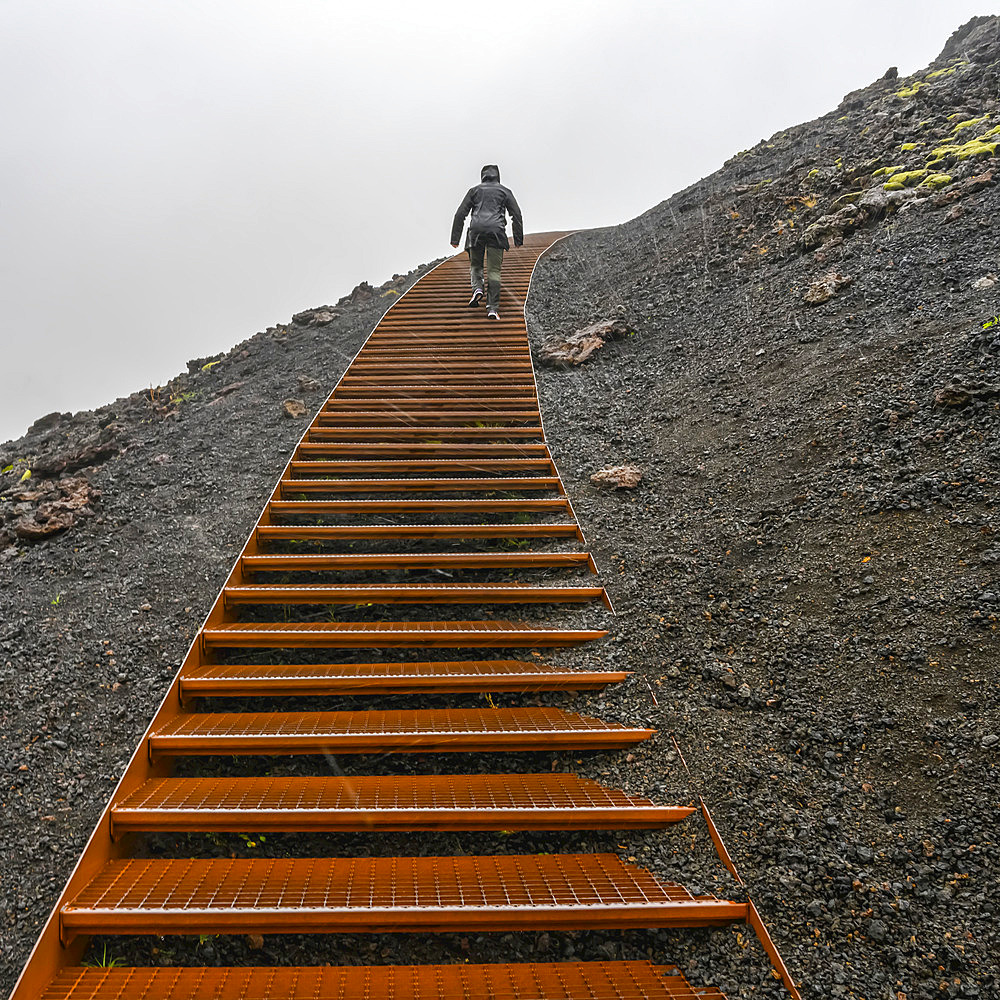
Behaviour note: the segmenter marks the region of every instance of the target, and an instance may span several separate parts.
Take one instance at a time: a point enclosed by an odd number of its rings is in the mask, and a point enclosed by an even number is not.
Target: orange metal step
[[[464,552],[362,554],[339,554],[307,555],[287,554],[242,556],[241,563],[244,573],[271,572],[324,572],[443,568],[452,570],[490,568],[510,569],[517,568],[575,568],[591,566],[591,556],[585,552],[561,552],[533,551],[492,553]]]
[[[425,475],[432,473],[461,473],[474,472],[482,475],[488,472],[506,473],[553,469],[551,460],[546,456],[542,457],[488,458],[474,457],[470,458],[389,460],[309,461],[293,460],[289,466],[287,481],[293,481],[296,474],[311,477],[317,475],[341,476],[345,475],[360,476],[376,473],[390,474],[396,478],[401,472]]]
[[[320,413],[316,419],[317,426],[323,427],[342,426],[387,426],[404,425],[433,428],[439,425],[451,425],[466,422],[474,425],[517,425],[534,424],[540,418],[537,409],[528,409],[503,413],[480,409],[443,410],[421,412],[396,411],[365,411],[357,410]]]
[[[516,385],[529,386],[533,384],[531,372],[527,371],[522,375],[513,372],[485,373],[474,376],[467,372],[450,374],[432,373],[415,373],[394,375],[380,373],[358,374],[353,371],[345,374],[341,384],[348,387],[368,384],[373,385],[416,384],[420,383],[454,385],[465,383],[474,377],[482,385],[488,385],[504,389],[510,381]]]
[[[645,869],[623,863],[616,855],[555,855],[442,857],[165,860],[110,861],[60,912],[62,937],[66,942],[79,933],[132,934],[465,932],[599,928],[700,927],[746,919],[745,903],[691,895],[682,885],[657,878]]]
[[[547,664],[514,660],[490,660],[486,661],[460,661],[276,665],[204,664],[187,668],[180,677],[181,697],[260,696],[309,696],[487,691],[491,692],[510,691],[594,690],[625,679],[629,675],[624,671],[577,671],[563,670]]]
[[[567,646],[602,638],[608,632],[595,629],[551,629],[499,620],[406,622],[265,623],[253,622],[227,623],[205,628],[201,634],[204,648],[415,648],[429,647],[452,648],[510,648]]]
[[[568,499],[528,498],[524,499],[424,500],[342,500],[270,501],[267,509],[276,514],[373,513],[379,514],[396,513],[464,513],[475,514],[535,512],[543,512],[556,514],[568,512],[571,508]]]
[[[605,597],[604,587],[543,586],[490,584],[468,585],[453,583],[428,585],[386,584],[378,585],[261,585],[227,586],[224,590],[225,606],[275,604],[369,605],[430,604],[444,605],[509,603],[518,604],[541,603],[585,603]]]
[[[490,830],[639,829],[659,828],[677,822],[694,812],[693,806],[659,806],[644,797],[633,797],[571,774],[487,775],[429,775],[423,776],[170,778],[151,779],[111,810],[115,836],[134,831],[223,831],[236,832]]]
[[[381,442],[406,441],[423,438],[430,442],[446,440],[476,442],[488,441],[505,442],[513,440],[544,439],[541,425],[490,427],[442,425],[431,427],[384,426],[380,427],[361,426],[347,427],[333,427],[313,426],[308,433],[308,440],[317,442],[324,441],[336,441],[359,442],[365,440],[373,440]]]
[[[408,444],[390,443],[327,443],[314,441],[308,438],[298,446],[299,456],[331,455],[340,458],[352,455],[365,456],[379,456],[387,458],[407,458],[416,456],[435,457],[461,457],[469,459],[480,457],[522,457],[538,456],[550,459],[547,446],[543,444],[527,443],[516,444],[500,443],[490,444],[462,443],[443,443],[413,442]]]
[[[148,736],[149,756],[173,755],[367,753],[375,751],[420,752],[518,751],[544,749],[625,748],[650,738],[656,730],[628,727],[551,708],[505,708],[501,709],[433,709],[309,712],[181,713]]]
[[[483,385],[477,378],[470,377],[463,382],[452,382],[442,386],[424,382],[407,384],[395,382],[390,386],[371,386],[367,383],[361,386],[339,385],[327,399],[334,400],[371,397],[380,399],[395,398],[445,400],[458,397],[466,397],[478,399],[513,398],[537,402],[537,393],[533,382],[519,378],[515,384],[509,382],[503,385]],[[399,350],[399,348],[386,348],[386,350]]]
[[[422,538],[477,539],[518,539],[580,536],[580,527],[574,522],[551,522],[531,524],[378,524],[348,525],[258,525],[255,534],[259,541],[276,540],[311,540]]]
[[[623,962],[576,962],[476,965],[370,966],[312,967],[70,968],[60,972],[41,994],[41,1000],[488,1000],[716,1000],[727,1000],[716,989],[693,989],[676,968],[642,961]]]
[[[528,491],[551,492],[560,490],[561,483],[558,478],[540,476],[511,478],[497,476],[486,478],[446,478],[430,479],[408,478],[386,479],[296,479],[282,480],[277,490],[282,498],[293,497],[298,494],[383,492],[388,493],[411,492],[479,492]]]

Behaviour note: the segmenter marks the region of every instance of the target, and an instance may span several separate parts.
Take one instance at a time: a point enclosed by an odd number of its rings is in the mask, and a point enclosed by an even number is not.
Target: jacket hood
[[[486,183],[491,182],[498,183],[500,179],[500,173],[497,165],[486,165],[482,167],[481,174],[481,182]]]

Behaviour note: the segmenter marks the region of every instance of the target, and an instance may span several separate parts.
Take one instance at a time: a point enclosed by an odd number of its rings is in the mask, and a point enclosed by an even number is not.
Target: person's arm
[[[511,216],[514,244],[519,247],[523,245],[523,225],[521,211],[516,200],[511,192],[508,191],[507,206],[507,210]]]
[[[464,226],[465,220],[472,207],[472,201],[473,189],[470,189],[467,193],[456,212],[453,223],[451,238],[451,244],[454,248],[458,246]]]

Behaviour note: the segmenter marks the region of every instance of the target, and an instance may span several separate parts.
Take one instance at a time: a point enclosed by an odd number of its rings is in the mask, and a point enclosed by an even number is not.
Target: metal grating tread
[[[676,968],[642,961],[467,965],[203,968],[69,968],[59,974],[41,994],[41,1000],[486,1000],[708,1000],[727,1000],[715,989],[693,989]]]
[[[517,499],[377,500],[308,500],[290,501],[270,500],[267,507],[274,513],[302,513],[311,515],[321,513],[410,513],[414,512],[433,513],[454,512],[480,513],[511,512],[565,512],[571,508],[568,500],[561,498],[531,498],[527,499]]]
[[[251,604],[433,604],[438,605],[461,604],[523,603],[582,603],[601,599],[605,593],[603,587],[548,586],[524,584],[474,584],[449,583],[416,585],[391,583],[367,585],[348,584],[260,585],[227,586],[224,590],[226,605]]]
[[[191,713],[177,715],[148,736],[150,754],[320,753],[330,752],[357,753],[392,749],[405,752],[464,752],[470,750],[613,747],[629,746],[649,738],[656,731],[643,728],[630,728],[553,708],[506,708],[498,709],[427,709],[309,712]]]
[[[555,552],[538,550],[530,552],[511,552],[493,553],[461,552],[457,553],[439,552],[424,553],[350,554],[299,555],[293,554],[251,555],[242,557],[242,566],[245,572],[288,572],[387,569],[413,569],[447,567],[454,569],[469,568],[511,568],[589,566],[590,555],[585,552]]]
[[[340,479],[299,479],[283,480],[279,487],[281,497],[310,493],[371,493],[430,492],[497,492],[521,490],[539,492],[553,492],[559,490],[561,482],[558,477],[530,476],[531,477],[443,478],[431,479],[423,478],[367,479],[344,478]]]
[[[126,860],[108,862],[59,913],[65,941],[80,933],[156,934],[393,932],[707,926],[745,919],[746,904],[707,896],[695,897],[682,887],[608,853],[437,857]]]
[[[379,524],[345,525],[257,525],[256,536],[261,540],[364,538],[455,538],[459,539],[492,538],[568,537],[579,535],[579,526],[574,522],[551,522],[538,524]]]
[[[185,669],[180,680],[183,696],[250,696],[260,694],[316,695],[335,694],[478,691],[592,690],[623,680],[629,675],[623,671],[569,671],[548,664],[512,660],[266,665],[254,664],[205,664]]]
[[[503,620],[486,620],[474,621],[411,621],[389,622],[284,623],[248,622],[223,624],[203,629],[202,640],[205,648],[353,648],[488,647],[493,648],[542,646],[551,647],[571,645],[600,638],[608,633],[604,630],[547,629]]]
[[[306,439],[298,446],[296,455],[311,456],[322,454],[336,455],[340,457],[352,455],[408,458],[414,456],[446,457],[456,455],[468,459],[481,457],[488,458],[497,456],[516,457],[533,455],[551,458],[546,444],[524,443],[518,444],[499,443],[495,444],[414,442],[405,446],[397,443],[357,442],[334,443],[313,441],[307,433]]]
[[[500,458],[482,457],[472,457],[421,459],[413,457],[403,459],[323,460],[291,460],[288,468],[290,473],[330,474],[359,474],[363,472],[442,472],[473,471],[479,472],[517,470],[544,469],[553,467],[548,455],[535,458],[527,457]]]
[[[167,778],[150,779],[111,810],[116,833],[135,830],[258,831],[484,830],[657,828],[681,820],[694,811],[693,807],[661,806],[572,774],[537,774],[311,777]]]

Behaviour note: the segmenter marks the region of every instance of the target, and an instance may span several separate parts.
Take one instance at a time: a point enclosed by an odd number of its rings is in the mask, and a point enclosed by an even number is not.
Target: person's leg
[[[470,269],[471,285],[473,289],[484,289],[483,273],[484,255],[485,246],[481,243],[471,245],[468,251],[470,263]]]
[[[488,284],[487,303],[488,308],[498,310],[501,286],[501,270],[504,248],[491,246],[486,249],[486,275]]]

